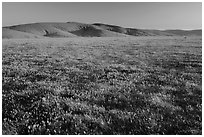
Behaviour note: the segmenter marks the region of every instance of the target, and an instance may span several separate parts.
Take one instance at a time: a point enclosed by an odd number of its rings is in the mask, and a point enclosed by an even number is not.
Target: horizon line
[[[197,30],[202,30],[202,28],[197,28],[191,29],[193,28],[184,29],[176,28],[172,28],[168,29],[170,28],[162,29],[149,28],[145,28],[129,27],[124,27],[119,25],[104,23],[99,22],[95,22],[90,24],[91,23],[87,23],[75,21],[60,22],[50,21],[52,22],[43,21],[41,22],[37,22],[23,23],[19,24],[7,25],[3,25],[2,23],[2,28],[10,27],[14,26],[23,25],[31,24],[44,23],[69,23],[71,22],[76,23],[87,24],[91,25],[98,24],[102,24],[107,25],[116,26],[124,28],[136,29],[149,30],[158,30],[162,31],[169,30],[182,30],[186,31]]]

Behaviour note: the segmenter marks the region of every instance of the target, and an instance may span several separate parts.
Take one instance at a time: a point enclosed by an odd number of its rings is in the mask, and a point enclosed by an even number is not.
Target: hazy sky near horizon
[[[22,24],[30,23],[43,22],[71,22],[94,23],[102,23],[122,26],[123,27],[127,27],[149,29],[202,29],[202,2],[179,2],[181,3],[175,2],[169,3],[165,2],[149,3],[151,2],[140,3],[142,2],[124,3],[111,3],[105,2],[101,3],[97,2],[93,3],[87,2],[83,3],[83,2],[76,3],[66,2],[42,2],[26,2],[3,2],[2,7],[2,26],[8,26]]]

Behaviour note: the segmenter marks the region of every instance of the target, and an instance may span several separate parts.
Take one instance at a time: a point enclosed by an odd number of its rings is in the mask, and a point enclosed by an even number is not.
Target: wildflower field
[[[81,38],[56,38],[34,39],[3,39],[2,52],[2,134],[17,134],[21,135],[25,134],[40,135],[50,134],[57,135],[72,134],[70,135],[81,134],[90,135],[121,134],[126,135],[133,134],[138,135],[163,134],[167,135],[184,134],[202,134],[202,41],[201,37],[189,37],[185,39],[182,37],[158,37],[145,37]]]

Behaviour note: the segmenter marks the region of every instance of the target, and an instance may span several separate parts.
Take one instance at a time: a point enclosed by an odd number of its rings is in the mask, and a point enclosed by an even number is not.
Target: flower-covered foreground
[[[202,134],[202,50],[201,37],[189,37],[185,39],[182,37],[127,37],[125,38],[63,38],[3,40],[2,78],[2,134],[53,134],[57,135],[70,134],[147,134]]]

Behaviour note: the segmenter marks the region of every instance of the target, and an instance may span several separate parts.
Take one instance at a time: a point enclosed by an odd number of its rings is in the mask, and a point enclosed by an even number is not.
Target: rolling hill
[[[183,30],[166,30],[164,31],[170,33],[175,34],[181,36],[191,36],[192,35],[197,36],[201,36],[202,34],[202,30],[198,29],[196,30],[185,30],[187,31]]]
[[[193,35],[196,36],[200,36],[202,35],[202,31],[201,29],[195,30],[163,30],[165,31],[161,30],[145,29],[126,28],[125,28],[118,26],[106,24],[98,23],[96,23],[92,25],[95,25],[107,30],[116,32],[125,34],[129,35],[138,36],[176,36],[174,35],[179,36],[189,36]]]
[[[2,38],[4,39],[5,38],[9,39],[18,38],[43,38],[43,36],[41,36],[30,33],[19,31],[7,28],[3,28],[2,31]]]
[[[26,24],[8,27],[3,28],[6,29],[8,29],[16,31],[19,31],[23,33],[28,33],[34,35],[49,37],[75,37],[79,36],[84,37],[108,37],[127,36],[123,34],[110,31],[100,28],[100,27],[88,24],[84,24],[75,22],[68,22],[66,23],[40,23]],[[16,37],[19,37],[20,33],[18,36],[16,33]],[[7,37],[5,35],[7,34],[4,34],[4,37]],[[8,36],[7,36],[8,39],[10,37]]]
[[[138,36],[189,36],[194,35],[198,36],[202,35],[202,30],[192,30],[188,31],[180,30],[163,30],[165,31],[157,30],[136,29],[134,28],[126,28],[114,25],[111,25],[99,23],[89,24],[74,22],[68,22],[64,23],[58,22],[46,22],[42,23],[37,23],[25,24],[17,25],[13,26],[3,27],[2,32],[2,38],[33,38],[54,37],[117,37]]]

